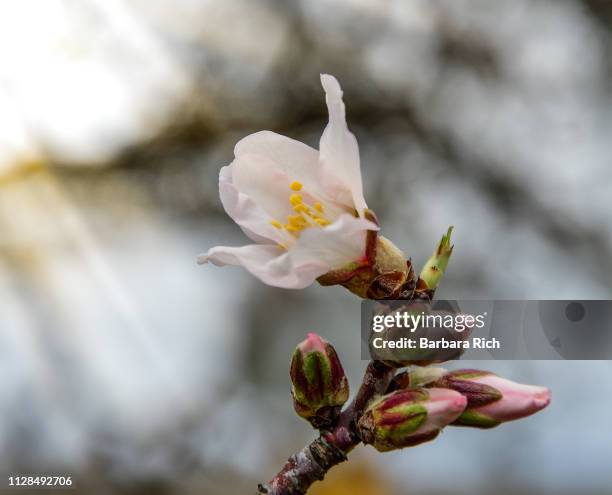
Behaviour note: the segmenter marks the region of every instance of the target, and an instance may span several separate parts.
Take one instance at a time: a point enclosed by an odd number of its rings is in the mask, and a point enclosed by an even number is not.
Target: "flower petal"
[[[467,400],[464,396],[457,392],[449,389],[437,388],[428,388],[429,401],[425,404],[428,412],[427,420],[419,431],[434,429],[440,429],[446,426],[455,420],[464,410],[467,404]]]
[[[265,284],[282,288],[300,289],[312,284],[317,277],[328,270],[326,264],[320,260],[308,258],[300,266],[295,265],[292,256],[287,252],[281,252],[277,245],[258,245],[254,244],[240,247],[226,247],[220,246],[212,248],[206,253],[198,257],[198,263],[203,264],[209,261],[218,266],[229,265],[238,265],[243,267]]]
[[[293,212],[289,201],[290,185],[290,177],[277,167],[275,163],[265,156],[253,154],[240,154],[232,163],[232,184],[236,189],[250,198],[268,215],[269,219],[281,220]]]
[[[231,247],[219,246],[209,249],[207,253],[199,255],[197,260],[199,264],[205,264],[211,262],[217,266],[233,265],[246,267],[250,271],[249,267],[254,269],[260,266],[264,266],[271,261],[278,257],[279,253],[277,246],[271,245],[262,245],[253,244],[239,247]]]
[[[301,289],[310,285],[320,276],[329,271],[364,257],[366,230],[378,230],[377,226],[370,221],[344,214],[329,226],[324,228],[312,228],[304,231],[298,241],[287,251],[280,251],[277,245],[249,245],[241,247],[214,247],[198,258],[198,263],[203,264],[209,261],[216,265],[240,265],[266,284],[283,288]]]
[[[236,144],[234,151],[236,157],[246,154],[252,154],[265,157],[278,169],[283,171],[288,175],[301,182],[305,185],[316,181],[313,179],[320,167],[318,160],[318,152],[313,148],[301,142],[270,131],[260,131],[245,137]],[[315,186],[318,184],[309,184]]]
[[[317,177],[315,169],[310,173],[298,174],[290,167],[293,171],[287,172],[280,163],[268,156],[261,154],[241,151],[232,163],[232,184],[236,190],[247,196],[264,211],[268,214],[268,222],[272,219],[277,220],[283,223],[287,216],[296,214],[289,198],[294,191],[290,187],[291,183],[296,180],[302,184],[303,188],[299,193],[308,204],[313,205],[318,201],[324,204],[327,219],[333,220],[341,214],[352,210],[352,205],[349,201],[348,206],[338,205],[328,199],[327,195]],[[318,163],[313,166],[318,167]]]
[[[358,218],[348,214],[343,214],[330,225],[324,228],[311,228],[303,231],[299,240],[288,252],[296,266],[311,263],[313,259],[325,262],[326,270],[320,273],[317,277],[333,269],[340,268],[347,264],[364,258],[366,245],[365,238],[368,230],[378,230],[378,226],[369,220]]]
[[[303,187],[302,194],[314,201],[325,201],[328,197],[322,186],[318,151],[297,141],[269,131],[262,131],[243,138],[235,147],[235,159],[232,165],[232,181],[237,190],[249,197],[272,217],[280,219],[294,213],[289,202],[289,196],[293,192],[290,188],[291,182],[298,181]]]
[[[548,388],[540,386],[520,384],[507,379],[491,374],[474,379],[474,381],[493,387],[501,392],[504,397],[502,399],[491,403],[477,409],[478,412],[491,417],[498,421],[508,421],[523,418],[539,411],[549,405],[551,398],[550,392]]]
[[[288,233],[273,226],[270,222],[271,216],[248,196],[240,192],[234,185],[232,181],[232,165],[222,167],[219,176],[219,190],[222,203],[226,212],[241,228],[249,238],[258,243],[283,242],[287,242]]]
[[[321,82],[326,94],[326,99],[329,115],[329,123],[324,131],[320,141],[320,159],[326,173],[328,190],[336,188],[338,196],[336,200],[342,202],[343,186],[347,188],[355,208],[362,218],[367,207],[364,197],[360,165],[359,151],[356,138],[348,129],[346,122],[345,107],[342,98],[343,93],[338,82],[333,76],[326,74],[321,74]]]

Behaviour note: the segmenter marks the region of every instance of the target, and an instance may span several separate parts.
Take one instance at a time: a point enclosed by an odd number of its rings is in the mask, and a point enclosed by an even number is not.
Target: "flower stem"
[[[323,479],[329,469],[347,459],[347,454],[361,442],[355,428],[356,423],[363,413],[368,404],[375,396],[385,393],[395,373],[394,369],[379,361],[370,361],[367,367],[360,387],[353,401],[341,414],[336,425],[328,431],[322,431],[320,436],[300,451],[289,458],[287,462],[274,478],[266,484],[260,484],[257,494],[276,495],[304,495],[314,482]]]

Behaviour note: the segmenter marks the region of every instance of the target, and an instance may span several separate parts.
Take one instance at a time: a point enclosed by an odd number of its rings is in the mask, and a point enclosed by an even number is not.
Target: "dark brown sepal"
[[[367,290],[366,295],[368,299],[378,300],[391,299],[396,299],[405,280],[405,274],[401,272],[389,272],[376,276],[371,282]]]
[[[448,388],[457,391],[467,398],[469,408],[480,407],[502,399],[503,395],[499,390],[491,386],[471,381],[455,378],[449,374],[429,385],[438,388]]]
[[[434,292],[435,294],[435,289],[430,289],[422,278],[418,278],[415,286],[413,298],[414,301],[424,301],[429,302],[433,300]]]

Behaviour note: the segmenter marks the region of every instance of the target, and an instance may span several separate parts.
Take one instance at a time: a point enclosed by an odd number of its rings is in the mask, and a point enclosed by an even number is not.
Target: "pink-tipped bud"
[[[453,422],[465,409],[467,402],[466,398],[460,394],[448,389],[431,388],[425,389],[399,390],[384,396],[371,404],[359,420],[357,425],[360,437],[365,444],[371,444],[379,451],[383,452],[417,445],[434,439],[445,426]]]
[[[308,420],[315,428],[322,428],[330,425],[338,415],[343,404],[347,401],[349,394],[348,382],[341,363],[333,346],[316,334],[310,332],[306,339],[297,346],[293,354],[291,362],[290,373],[292,384],[292,394],[295,411],[300,416]]]
[[[463,426],[469,426],[481,428],[491,428],[505,422],[523,418],[533,414],[545,408],[550,403],[551,397],[549,389],[545,387],[520,384],[497,376],[491,372],[467,369],[454,371],[449,373],[432,385],[436,387],[445,387],[458,392],[465,396],[468,404],[465,410],[453,424]]]

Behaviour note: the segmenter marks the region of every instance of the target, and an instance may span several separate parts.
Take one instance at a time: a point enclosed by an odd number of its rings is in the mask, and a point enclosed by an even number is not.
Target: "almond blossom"
[[[329,114],[329,122],[322,135],[318,151],[296,140],[268,131],[257,132],[240,140],[235,147],[235,158],[231,164],[220,169],[219,188],[221,200],[227,213],[255,243],[239,247],[215,246],[197,258],[200,264],[211,262],[216,265],[241,265],[264,283],[278,287],[299,289],[308,286],[320,276],[366,257],[366,233],[379,230],[369,214],[363,193],[358,145],[355,136],[348,130],[341,88],[337,80],[331,75],[323,74],[321,78]]]

